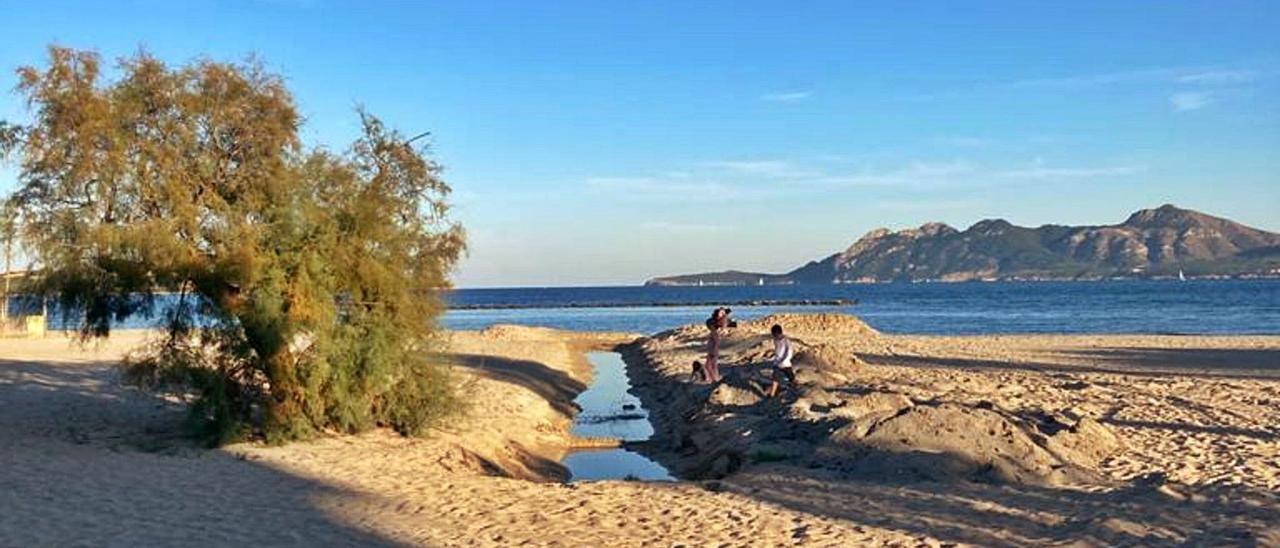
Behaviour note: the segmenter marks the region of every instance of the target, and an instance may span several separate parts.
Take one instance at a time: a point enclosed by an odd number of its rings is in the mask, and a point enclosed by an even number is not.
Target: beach
[[[787,315],[744,322],[727,336],[722,360],[728,380],[722,388],[692,382],[687,364],[702,354],[704,329],[694,325],[658,334],[587,333],[514,326],[447,334],[448,355],[467,408],[420,440],[380,430],[271,447],[250,442],[206,450],[182,437],[183,403],[121,385],[115,365],[147,332],[118,332],[106,343],[83,348],[62,337],[0,342],[0,545],[277,545],[574,546],[985,545],[1280,545],[1280,336],[1094,335],[909,336],[880,334],[851,317]],[[657,434],[635,448],[684,478],[675,482],[601,481],[571,483],[560,461],[572,448],[591,442],[572,436],[573,398],[592,382],[586,351],[622,352],[637,395],[651,411]],[[770,323],[780,322],[813,362],[799,362],[801,387],[774,401],[758,397]]]
[[[1280,2],[1175,2],[1153,9],[1093,1],[966,8],[949,3],[579,2],[7,2],[0,60],[0,489],[0,547],[324,547],[1100,547],[1280,546],[1280,124]]]

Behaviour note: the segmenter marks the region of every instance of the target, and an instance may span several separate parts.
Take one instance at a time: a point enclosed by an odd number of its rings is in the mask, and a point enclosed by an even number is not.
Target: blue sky
[[[842,249],[873,227],[905,228],[937,219],[963,228],[983,218],[1000,217],[1022,225],[1118,223],[1134,210],[1170,202],[1280,232],[1280,2],[907,2],[335,2],[324,0],[229,2],[0,2],[0,88],[12,88],[16,66],[44,63],[48,43],[96,50],[109,60],[144,48],[173,63],[205,56],[229,61],[254,53],[286,77],[308,122],[302,133],[307,142],[341,148],[356,135],[355,105],[363,105],[406,133],[433,132],[433,151],[455,189],[456,215],[470,232],[471,253],[457,273],[461,286],[633,284],[655,275],[728,268],[783,271]],[[18,97],[0,95],[0,119],[26,119]],[[14,187],[14,169],[0,170],[0,191]]]

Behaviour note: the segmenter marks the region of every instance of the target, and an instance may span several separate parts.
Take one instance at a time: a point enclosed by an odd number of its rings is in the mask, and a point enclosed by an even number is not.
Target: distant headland
[[[847,249],[782,274],[730,271],[658,277],[645,282],[654,286],[831,284],[903,281],[1090,280],[1122,278],[1153,279],[1167,278],[1280,277],[1280,234],[1249,227],[1229,220],[1165,204],[1157,208],[1137,211],[1121,224],[1100,226],[1046,225],[1034,228],[1017,226],[1001,219],[983,220],[962,231],[942,223],[929,223],[916,228],[897,231],[881,228],[867,233]]]

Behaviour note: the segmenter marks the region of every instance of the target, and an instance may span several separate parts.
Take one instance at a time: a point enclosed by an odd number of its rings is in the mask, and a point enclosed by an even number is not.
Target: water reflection
[[[608,437],[630,442],[646,440],[655,433],[647,413],[638,398],[629,392],[630,384],[626,375],[625,364],[617,352],[592,352],[587,356],[594,369],[593,383],[574,400],[582,410],[575,421],[572,432],[579,437]],[[570,471],[572,481],[615,479],[675,480],[665,468],[642,455],[626,449],[583,449],[572,452],[561,461]]]

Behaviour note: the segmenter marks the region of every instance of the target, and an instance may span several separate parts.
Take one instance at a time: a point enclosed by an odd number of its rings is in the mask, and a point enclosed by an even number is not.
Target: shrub
[[[436,319],[452,267],[464,249],[463,231],[447,217],[449,188],[424,150],[361,110],[362,135],[343,153],[302,146],[297,137],[300,119],[282,79],[255,63],[231,64],[204,60],[173,68],[144,53],[119,61],[120,79],[101,84],[96,54],[54,47],[47,68],[20,68],[18,90],[32,110],[32,121],[24,125],[0,122],[0,152],[19,158],[19,187],[12,200],[21,209],[25,241],[41,267],[40,290],[57,299],[85,338],[108,336],[113,322],[156,312],[157,294],[174,294],[177,304],[162,311],[164,338],[127,360],[128,378],[150,386],[181,385],[194,392],[193,421],[212,441],[225,442],[257,434],[272,442],[306,437],[322,430],[353,432],[386,425],[408,434],[419,434],[452,403],[446,371],[431,360]]]

